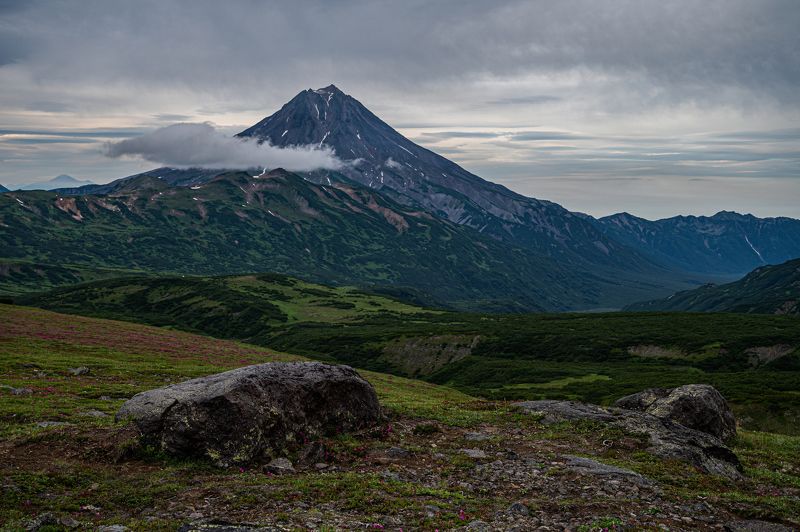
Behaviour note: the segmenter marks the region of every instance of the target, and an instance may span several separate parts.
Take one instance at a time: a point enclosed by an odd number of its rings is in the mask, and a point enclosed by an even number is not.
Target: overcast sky
[[[650,218],[682,214],[711,214],[724,208],[762,216],[800,216],[800,4],[795,0],[467,1],[221,1],[0,0],[0,184],[13,185],[66,174],[102,182],[154,167],[153,163],[105,157],[103,145],[179,122],[209,122],[232,134],[274,112],[301,90],[335,83],[409,138],[452,159],[478,175],[534,197],[556,201],[570,209],[601,215],[624,211]]]

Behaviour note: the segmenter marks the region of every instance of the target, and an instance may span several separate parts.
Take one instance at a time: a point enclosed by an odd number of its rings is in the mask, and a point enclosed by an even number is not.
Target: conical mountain
[[[306,145],[331,146],[339,158],[351,164],[339,172],[314,172],[305,177],[321,183],[344,177],[382,192],[402,203],[423,208],[435,215],[455,223],[469,226],[485,234],[562,260],[584,264],[600,270],[622,268],[629,272],[652,273],[661,269],[636,252],[608,237],[590,221],[554,203],[526,197],[474,175],[455,163],[409,140],[371,112],[354,98],[332,85],[316,90],[308,89],[298,94],[277,112],[240,133],[240,137],[253,137],[276,146]]]

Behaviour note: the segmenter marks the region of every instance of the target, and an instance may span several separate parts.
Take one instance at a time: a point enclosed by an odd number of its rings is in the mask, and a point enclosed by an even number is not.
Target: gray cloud
[[[537,105],[561,101],[562,98],[550,95],[529,95],[531,96],[508,97],[489,101],[488,104],[493,105]]]
[[[529,131],[512,134],[511,139],[517,141],[531,141],[554,140],[573,140],[587,138],[585,136],[568,133],[549,131]]]
[[[238,131],[272,113],[300,90],[336,83],[393,126],[410,128],[409,135],[487,178],[535,196],[547,197],[541,181],[580,177],[613,189],[616,176],[636,177],[651,189],[649,199],[642,188],[632,200],[646,209],[664,206],[671,186],[690,173],[751,180],[746,198],[758,198],[765,179],[799,178],[796,144],[800,110],[800,4],[795,0],[559,0],[457,0],[392,2],[385,0],[242,1],[223,3],[210,0],[140,1],[86,0],[75,2],[0,0],[0,122],[9,134],[0,133],[0,182],[68,173],[102,181],[147,169],[138,159],[108,159],[102,155],[103,141],[136,135],[164,123],[212,121],[223,129],[237,124]],[[58,138],[94,138],[95,144],[58,142]],[[692,203],[681,200],[666,206],[678,213]],[[424,131],[434,125],[449,132]],[[713,194],[698,194],[709,202]]]
[[[297,146],[286,148],[275,147],[266,143],[260,144],[255,139],[243,139],[226,136],[207,123],[197,124],[184,123],[171,125],[137,137],[107,144],[107,156],[114,158],[127,156],[138,157],[156,163],[174,167],[239,168],[283,168],[296,171],[307,171],[319,169],[340,169],[345,165],[338,159],[330,148],[311,146]]]

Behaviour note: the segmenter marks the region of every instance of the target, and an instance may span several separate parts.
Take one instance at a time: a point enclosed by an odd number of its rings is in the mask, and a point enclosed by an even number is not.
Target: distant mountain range
[[[21,186],[17,190],[52,190],[64,188],[75,188],[85,186],[94,185],[93,181],[84,180],[80,180],[68,175],[63,174],[47,181],[37,182]]]
[[[680,292],[665,299],[632,304],[626,310],[716,312],[758,313],[800,315],[800,258],[782,264],[760,267],[739,280],[728,284],[718,285],[709,284],[693,290]]]
[[[788,218],[758,218],[754,216],[722,211],[710,217],[700,216],[680,216],[654,221],[650,221],[625,213],[617,214],[596,220],[596,224],[607,236],[635,249],[649,258],[669,268],[702,274],[739,276],[765,264],[777,264],[800,256],[800,220]]]
[[[340,171],[274,172],[162,168],[100,185],[63,187],[48,196],[13,193],[0,197],[0,239],[4,258],[59,265],[67,256],[71,264],[95,268],[123,268],[159,272],[215,274],[274,271],[322,282],[397,289],[432,304],[465,309],[526,310],[607,309],[742,275],[759,264],[800,257],[800,221],[785,218],[763,219],[723,212],[710,218],[681,217],[653,222],[622,214],[597,220],[550,202],[525,197],[470,173],[458,165],[406,139],[353,98],[333,86],[302,92],[273,114],[238,135],[283,147],[302,145],[330,146],[348,164]]]

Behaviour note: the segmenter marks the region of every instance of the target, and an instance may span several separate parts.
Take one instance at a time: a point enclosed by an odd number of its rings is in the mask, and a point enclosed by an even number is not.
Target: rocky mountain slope
[[[597,220],[598,226],[610,237],[646,255],[658,263],[684,271],[706,274],[739,276],[765,264],[778,264],[800,256],[800,220],[782,217],[776,218],[762,218],[730,212],[720,212],[712,216],[680,216],[654,221],[645,220],[626,213],[617,214]]]
[[[759,267],[740,280],[728,284],[718,285],[708,285],[692,290],[677,293],[665,299],[637,303],[629,306],[627,310],[640,311],[644,310],[706,312],[731,312],[800,315],[800,259],[788,261],[779,265]]]

